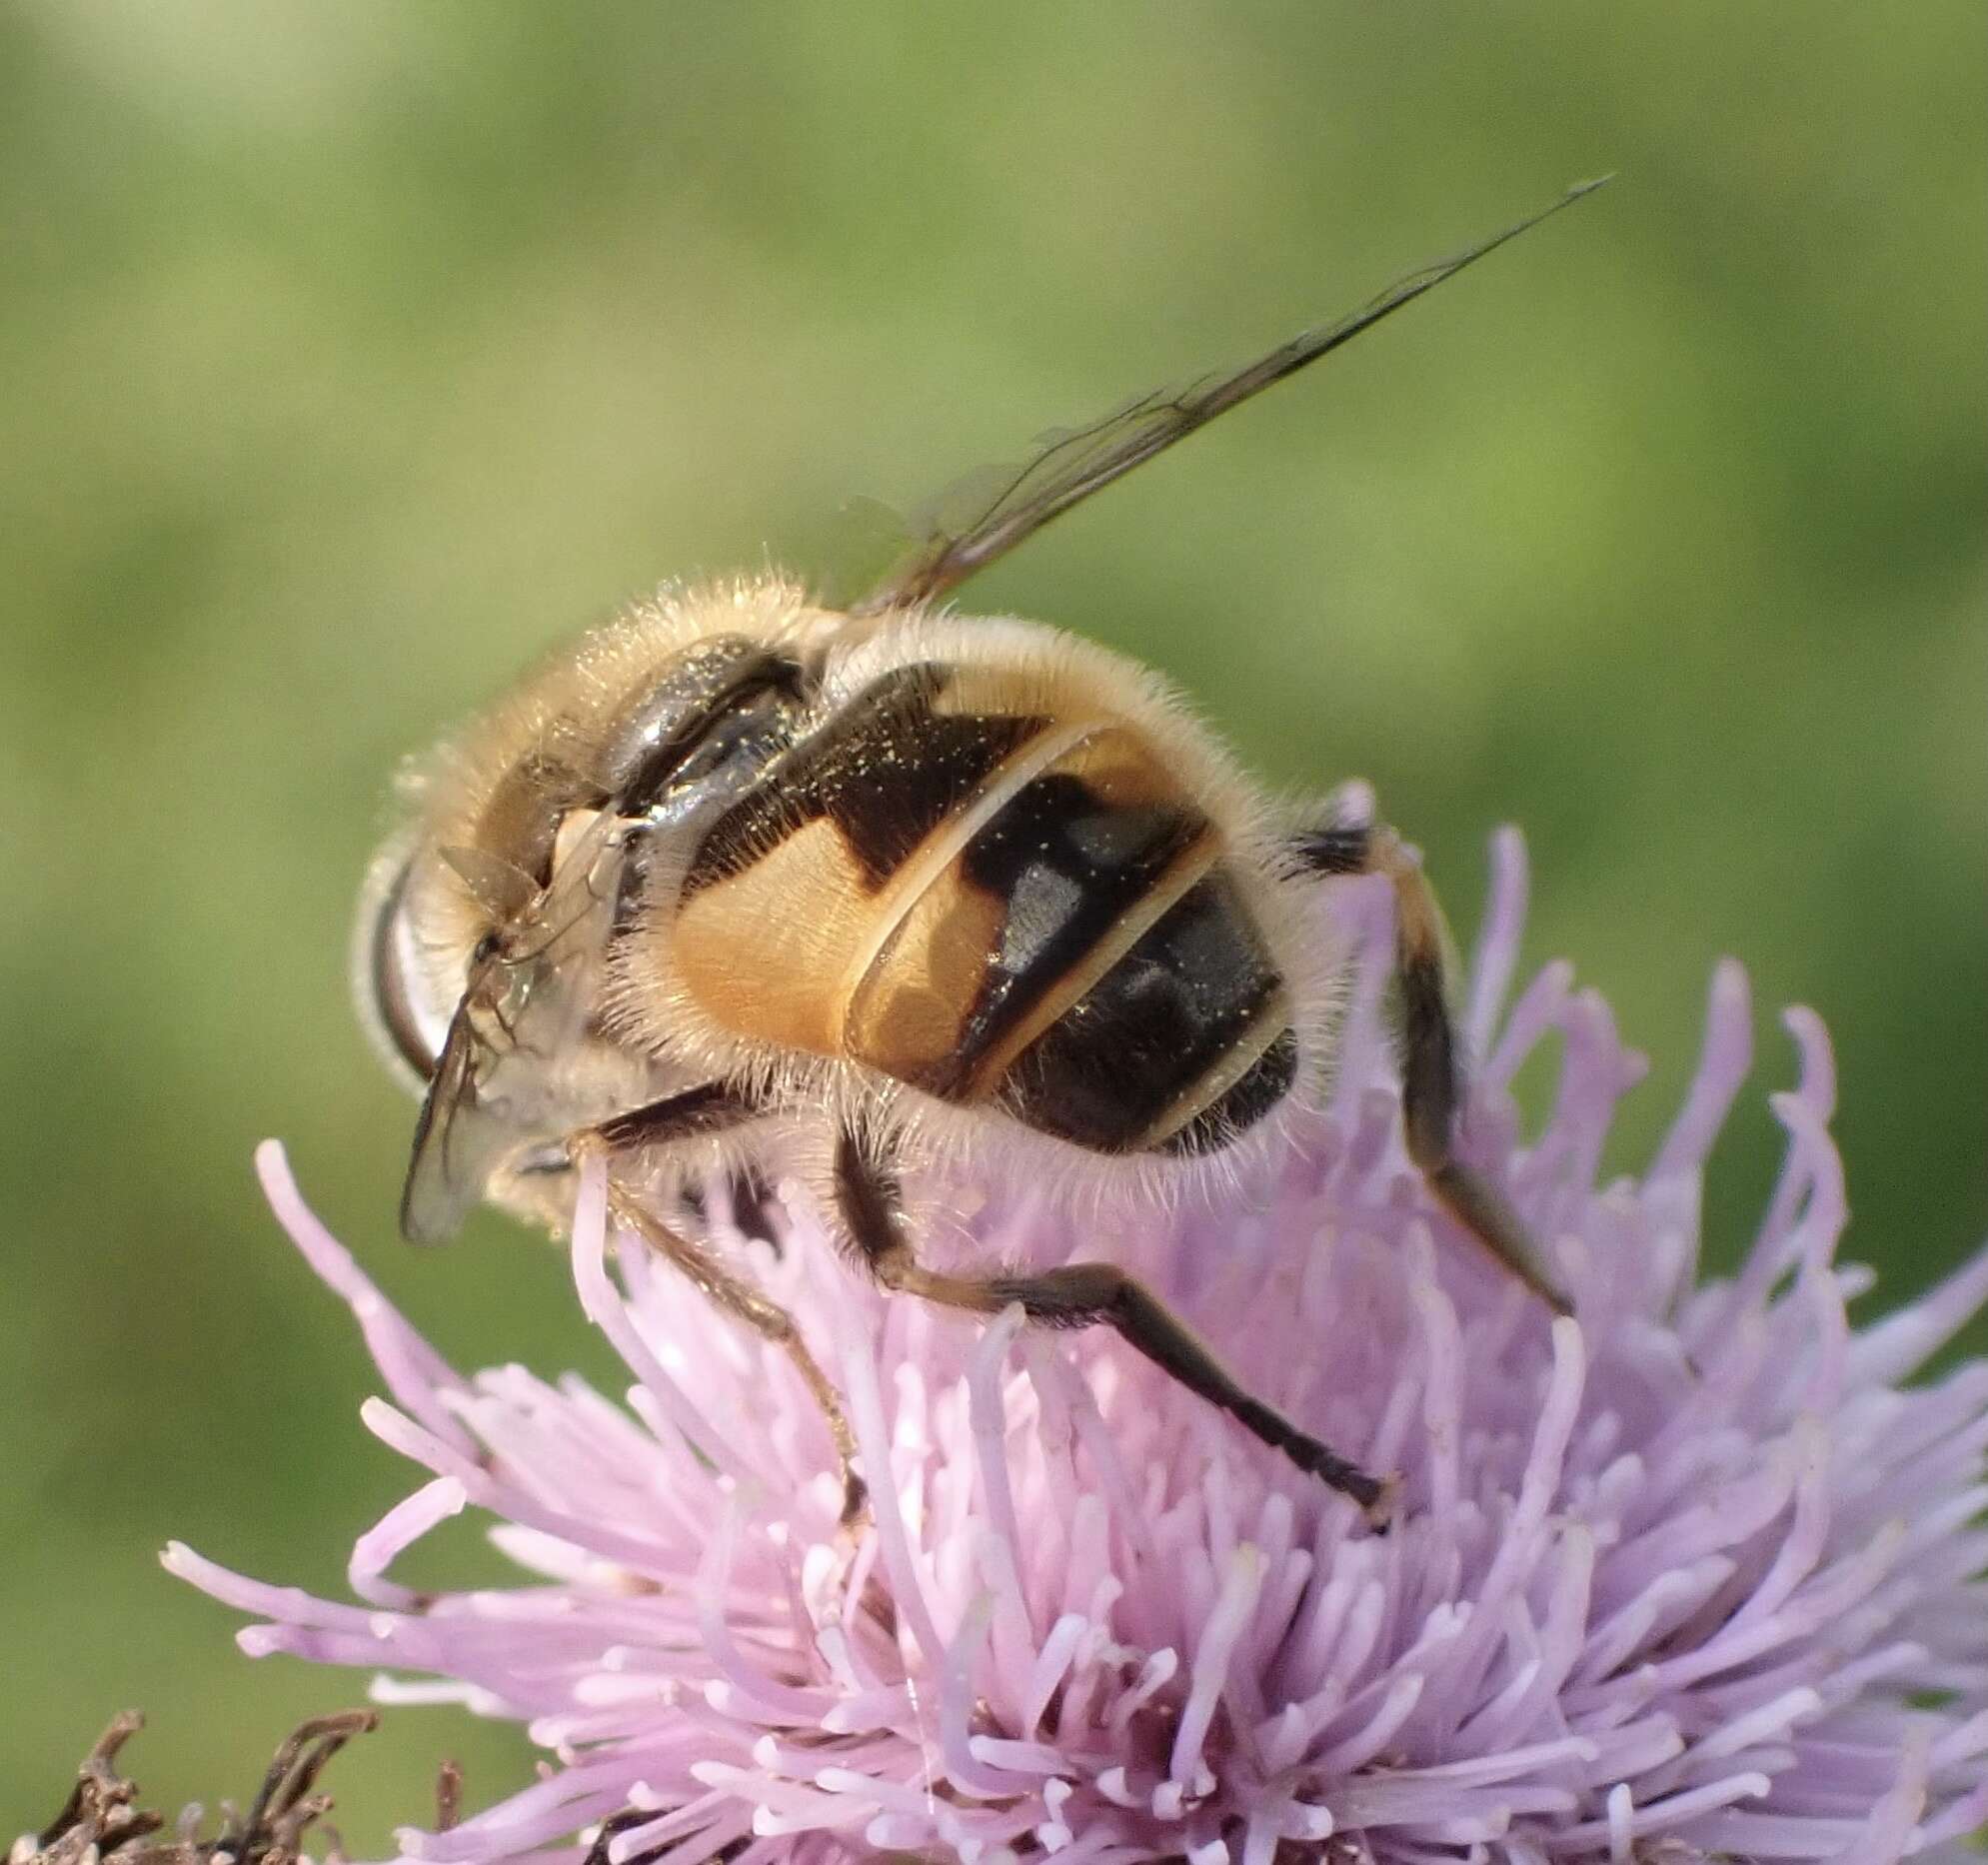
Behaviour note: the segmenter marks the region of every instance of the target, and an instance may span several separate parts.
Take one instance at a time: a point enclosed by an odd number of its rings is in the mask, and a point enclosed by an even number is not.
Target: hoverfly
[[[1090,427],[1054,436],[963,510],[955,499],[883,581],[843,609],[776,575],[665,589],[554,655],[430,761],[414,790],[413,818],[374,864],[359,926],[359,991],[390,1054],[425,1092],[401,1216],[411,1238],[441,1238],[485,1197],[561,1229],[583,1160],[605,1160],[612,1208],[729,1311],[785,1346],[822,1400],[842,1448],[850,1510],[862,1500],[836,1395],[785,1313],[670,1219],[671,1198],[718,1161],[779,1164],[813,1182],[851,1257],[888,1289],[983,1313],[1014,1304],[1049,1326],[1103,1324],[1301,1466],[1383,1518],[1388,1487],[1251,1396],[1153,1293],[1104,1261],[1022,1272],[942,1273],[925,1265],[898,1171],[906,1157],[971,1151],[995,1128],[1048,1176],[1153,1189],[1273,1146],[1291,1114],[1319,1094],[1331,1057],[1345,955],[1321,947],[1309,899],[1320,878],[1377,872],[1394,887],[1402,1107],[1408,1152],[1446,1208],[1549,1305],[1566,1307],[1540,1252],[1500,1192],[1453,1152],[1462,1070],[1446,995],[1440,916],[1418,865],[1391,829],[1369,819],[1283,817],[1159,680],[1129,660],[1033,620],[968,618],[940,605],[960,585],[1071,507],[1239,403],[1323,357],[1546,216],[1542,213],[1406,279],[1345,319],[1306,331],[1243,367],[1137,400]]]

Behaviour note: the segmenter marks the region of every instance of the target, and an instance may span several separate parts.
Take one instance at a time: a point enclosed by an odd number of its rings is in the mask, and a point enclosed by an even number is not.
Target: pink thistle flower
[[[1021,1193],[990,1194],[958,1226],[962,1248],[1032,1263],[1109,1248],[1173,1298],[1263,1395],[1369,1467],[1402,1473],[1402,1515],[1383,1538],[1338,1498],[1104,1336],[1049,1336],[879,1298],[844,1270],[814,1213],[791,1199],[777,1251],[743,1237],[719,1191],[708,1222],[801,1319],[846,1390],[877,1517],[853,1548],[837,1544],[839,1487],[830,1439],[788,1359],[712,1315],[694,1291],[608,1227],[598,1178],[583,1195],[572,1252],[580,1299],[635,1376],[625,1402],[511,1367],[464,1377],[439,1360],[304,1206],[274,1145],[258,1161],[276,1212],[315,1269],[351,1304],[394,1400],[367,1404],[367,1425],[432,1475],[355,1544],[349,1605],[243,1578],[175,1545],[167,1566],[258,1619],[242,1647],[378,1669],[381,1702],[452,1700],[523,1722],[550,1759],[537,1783],[445,1832],[403,1831],[404,1857],[444,1865],[864,1859],[1299,1861],[1830,1859],[1849,1865],[1960,1855],[1988,1811],[1988,1363],[1903,1386],[1988,1294],[1988,1254],[1906,1309],[1854,1331],[1844,1309],[1870,1278],[1833,1260],[1846,1215],[1827,1038],[1812,1013],[1790,1011],[1800,1079],[1772,1102],[1789,1138],[1780,1180],[1738,1274],[1698,1284],[1701,1168],[1750,1062],[1748,989],[1736,964],[1717,970],[1697,1077],[1641,1179],[1596,1179],[1615,1103],[1641,1072],[1601,1000],[1552,964],[1504,1011],[1523,912],[1523,856],[1503,837],[1466,1019],[1479,1054],[1468,1145],[1555,1249],[1579,1319],[1557,1321],[1481,1262],[1426,1197],[1401,1152],[1373,962],[1352,1006],[1337,1102],[1252,1197],[1080,1233]],[[417,1596],[388,1576],[403,1547],[469,1506],[525,1576],[511,1588]],[[1559,1091],[1543,1132],[1525,1144],[1507,1085],[1550,1032],[1560,1035]],[[1349,883],[1338,907],[1384,952],[1383,901]]]

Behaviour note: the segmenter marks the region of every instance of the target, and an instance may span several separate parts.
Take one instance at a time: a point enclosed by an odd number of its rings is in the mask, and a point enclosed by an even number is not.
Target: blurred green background
[[[1731,950],[1753,969],[1763,1064],[1713,1190],[1717,1248],[1734,1248],[1771,1173],[1775,1132],[1757,1096],[1790,1075],[1774,1008],[1812,1002],[1836,1031],[1857,1255],[1882,1263],[1889,1300],[1950,1268],[1984,1231],[1988,1007],[1983,761],[1984,43],[1979,10],[1668,6],[735,7],[29,0],[0,12],[0,446],[5,1235],[0,1338],[0,1826],[38,1824],[113,1707],[151,1710],[135,1769],[158,1800],[242,1793],[291,1720],[359,1698],[365,1680],[236,1654],[231,1615],[165,1578],[152,1556],[169,1535],[259,1574],[336,1589],[349,1542],[408,1481],[353,1416],[373,1382],[354,1330],[262,1215],[248,1153],[277,1132],[328,1218],[453,1355],[599,1367],[554,1255],[488,1221],[456,1252],[404,1252],[391,1221],[411,1115],[356,1034],[343,981],[348,913],[395,765],[546,645],[659,577],[811,553],[847,494],[908,502],[1049,425],[1270,342],[1610,167],[1617,185],[1059,526],[974,589],[974,602],[1066,622],[1174,672],[1271,778],[1294,788],[1369,775],[1471,927],[1491,827],[1524,824],[1537,862],[1530,956],[1571,953],[1655,1060],[1616,1155],[1631,1166],[1663,1123],[1694,1051],[1708,966]],[[436,1759],[461,1754],[478,1803],[524,1779],[516,1732],[412,1710],[335,1771],[356,1854],[426,1807]]]

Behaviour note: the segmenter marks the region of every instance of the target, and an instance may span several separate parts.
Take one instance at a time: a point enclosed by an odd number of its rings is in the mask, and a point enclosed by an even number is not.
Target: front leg
[[[1378,872],[1393,888],[1395,913],[1395,968],[1401,1004],[1398,1044],[1404,1136],[1409,1154],[1430,1187],[1452,1214],[1502,1263],[1559,1315],[1572,1312],[1528,1227],[1495,1184],[1454,1156],[1454,1128],[1463,1097],[1463,1069],[1447,994],[1440,910],[1420,867],[1390,828],[1367,825],[1335,825],[1293,837],[1292,849],[1307,870],[1328,877]]]
[[[949,1306],[992,1315],[1017,1302],[1031,1321],[1062,1329],[1104,1324],[1187,1389],[1223,1409],[1304,1471],[1357,1501],[1374,1527],[1384,1528],[1394,1507],[1396,1480],[1377,1478],[1296,1427],[1236,1381],[1183,1321],[1139,1281],[1109,1263],[1080,1262],[1033,1274],[947,1275],[922,1266],[903,1220],[897,1183],[885,1168],[847,1128],[840,1137],[836,1158],[836,1202],[857,1254],[884,1287]]]

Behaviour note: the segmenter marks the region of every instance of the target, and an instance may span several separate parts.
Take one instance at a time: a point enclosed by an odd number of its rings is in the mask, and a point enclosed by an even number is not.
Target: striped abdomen
[[[710,1013],[735,1033],[868,1065],[954,1103],[993,1105],[1043,1132],[1104,1152],[1208,1150],[1264,1114],[1290,1088],[1296,1058],[1283,982],[1224,861],[1220,836],[1133,727],[1106,716],[1052,718],[1028,709],[1017,678],[998,669],[925,664],[887,673],[790,750],[705,836],[685,879],[673,939],[681,979]]]

